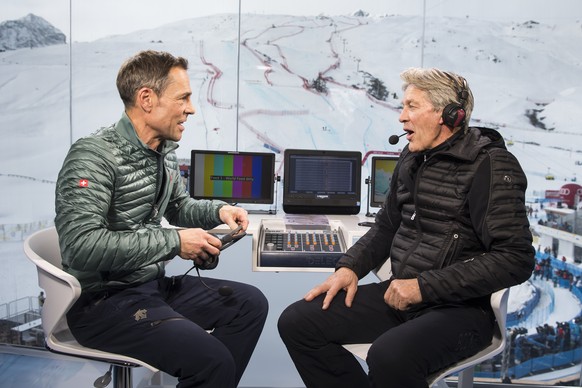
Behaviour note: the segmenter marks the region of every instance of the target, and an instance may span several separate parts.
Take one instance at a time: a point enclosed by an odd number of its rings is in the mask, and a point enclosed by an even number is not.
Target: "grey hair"
[[[409,68],[399,75],[404,82],[401,89],[406,90],[410,84],[423,91],[427,94],[428,98],[436,111],[443,110],[449,103],[456,103],[462,105],[466,113],[465,122],[469,123],[474,104],[474,100],[472,92],[465,78],[454,73],[444,71],[434,68]],[[463,104],[460,98],[460,92],[465,89],[467,93],[467,98]]]
[[[118,73],[116,83],[119,94],[126,108],[134,105],[137,91],[144,87],[151,88],[157,95],[161,95],[165,90],[169,83],[168,74],[173,67],[179,67],[188,70],[188,63],[187,59],[180,57],[176,57],[169,53],[165,52],[150,50],[146,50],[138,53],[124,62],[121,67]]]

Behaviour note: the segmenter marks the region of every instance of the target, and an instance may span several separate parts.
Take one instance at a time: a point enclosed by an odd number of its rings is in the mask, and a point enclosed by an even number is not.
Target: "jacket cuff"
[[[220,209],[228,204],[226,203],[219,203],[217,207],[216,206],[215,214],[215,218],[219,224],[223,222],[220,218]]]

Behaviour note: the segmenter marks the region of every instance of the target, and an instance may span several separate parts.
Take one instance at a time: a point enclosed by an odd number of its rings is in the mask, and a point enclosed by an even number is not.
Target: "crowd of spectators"
[[[571,233],[573,233],[573,226],[567,221],[562,222],[557,220],[544,220],[540,218],[537,223],[540,225],[564,231]]]
[[[510,328],[510,340],[511,348],[509,361],[510,366],[521,363],[530,359],[573,349],[581,346],[581,334],[582,316],[581,315],[567,322],[558,322],[554,325],[546,324],[538,326],[535,334],[528,334],[528,330],[522,327],[516,327]],[[542,255],[541,247],[538,247],[538,259],[532,275],[533,280],[539,279],[552,282],[554,287],[566,287],[570,290],[575,287],[582,291],[582,280],[580,276],[574,276],[566,267],[566,258],[562,256],[561,261],[565,265],[560,269],[559,265],[552,266],[552,259],[553,253],[549,247],[545,248]]]
[[[518,326],[510,327],[508,334],[509,349],[506,349],[505,356],[509,356],[507,360],[507,367],[512,367],[536,358],[576,349],[582,347],[582,313],[570,321],[555,322],[555,325],[547,323],[536,327],[534,334],[526,328]],[[582,277],[568,270],[567,259],[563,257],[557,261],[557,252],[548,247],[543,248],[539,245],[536,256],[538,259],[532,274],[532,280],[539,280],[551,282],[554,288],[560,287],[567,288],[571,291],[582,292]],[[538,209],[529,205],[527,209],[530,221],[542,225],[572,233],[573,229],[571,224],[552,214],[547,214],[543,217],[538,217]],[[491,363],[492,370],[496,369],[495,365],[501,366],[501,354]],[[523,312],[517,316],[523,323],[526,318]],[[541,210],[543,210],[543,204],[539,204]]]
[[[558,322],[554,325],[546,324],[536,327],[536,334],[529,334],[527,329],[518,327],[510,329],[510,342],[512,347],[510,353],[510,366],[524,362],[530,359],[543,356],[549,354],[553,354],[566,351],[577,348],[581,345],[581,330],[580,326],[582,318],[578,317],[568,322]]]

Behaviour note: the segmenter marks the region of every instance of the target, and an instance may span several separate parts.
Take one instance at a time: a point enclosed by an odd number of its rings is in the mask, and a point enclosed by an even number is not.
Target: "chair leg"
[[[114,365],[113,370],[113,381],[114,383],[113,388],[133,388],[132,379],[132,371],[131,367],[118,365]]]
[[[446,382],[444,378],[434,383],[433,384],[431,387],[432,388],[449,388],[449,387]]]
[[[458,377],[457,388],[473,388],[474,378],[474,367],[469,367],[459,372]],[[434,383],[431,386],[431,388],[449,388],[449,387],[444,378]]]
[[[473,388],[474,372],[474,366],[471,366],[459,372],[458,383],[457,387],[460,388]]]

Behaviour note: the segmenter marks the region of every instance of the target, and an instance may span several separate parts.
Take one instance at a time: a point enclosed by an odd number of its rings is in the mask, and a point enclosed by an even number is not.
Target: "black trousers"
[[[324,294],[310,302],[301,300],[289,306],[281,315],[278,322],[279,332],[299,373],[307,388],[333,387],[338,388],[380,387],[401,388],[428,388],[427,377],[453,363],[474,354],[490,344],[493,332],[494,316],[490,308],[475,306],[441,306],[437,308],[427,308],[415,313],[396,311],[384,303],[383,296],[388,286],[388,282],[360,285],[351,308],[345,306],[345,292],[338,293],[327,310],[321,310]],[[373,343],[368,354],[367,361],[369,371],[367,375],[353,355],[340,345],[352,343]]]
[[[179,379],[178,387],[236,387],[247,365],[261,333],[267,316],[268,303],[261,291],[250,285],[230,281],[204,278],[205,283],[216,290],[221,286],[230,286],[234,291],[231,296],[222,296],[216,291],[209,290],[196,277],[184,276],[178,286],[169,278],[163,278],[135,287],[115,292],[84,293],[67,315],[68,324],[76,340],[84,346],[129,356],[142,360]],[[210,329],[215,329],[211,334],[206,333]]]

